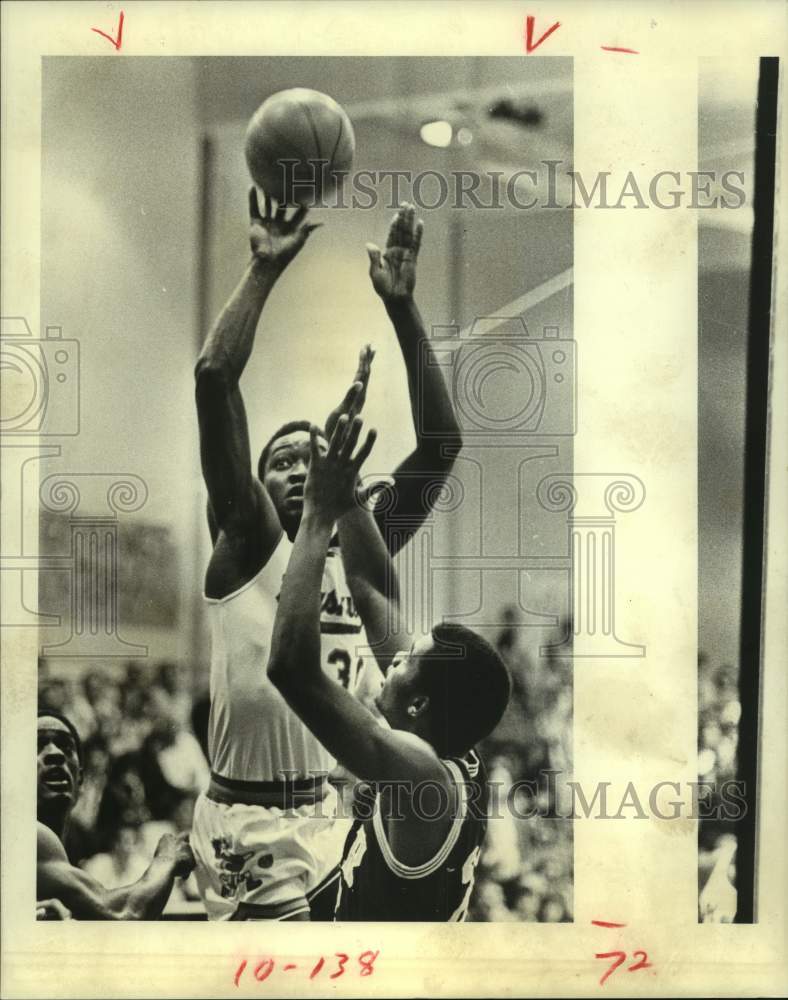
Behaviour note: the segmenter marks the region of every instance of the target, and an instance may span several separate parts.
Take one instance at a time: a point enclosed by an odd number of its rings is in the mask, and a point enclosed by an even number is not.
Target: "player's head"
[[[75,805],[82,782],[82,743],[74,724],[62,714],[46,708],[39,708],[37,724],[37,806],[39,819],[51,819],[60,816],[65,817]]]
[[[299,527],[303,506],[303,493],[310,456],[310,422],[303,420],[287,422],[273,434],[263,449],[258,464],[258,477],[265,487],[277,511],[283,528],[292,540]],[[322,435],[318,440],[320,449],[327,450],[328,444]]]
[[[409,651],[398,654],[392,663],[376,701],[379,709],[392,727],[412,731],[426,739],[440,756],[460,756],[492,732],[504,713],[510,695],[511,683],[507,668],[495,649],[478,634],[460,625],[444,623],[434,627],[431,634],[415,642]]]

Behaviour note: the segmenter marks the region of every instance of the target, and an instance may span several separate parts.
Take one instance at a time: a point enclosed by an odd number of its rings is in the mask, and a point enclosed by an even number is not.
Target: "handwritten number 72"
[[[608,978],[627,960],[627,954],[622,951],[614,951],[606,953],[595,953],[596,959],[613,959],[612,963],[599,980],[599,986],[603,985]],[[639,969],[648,968],[653,965],[648,960],[647,952],[640,950],[635,950],[632,957],[640,957],[638,961],[628,967],[626,971],[635,971]]]

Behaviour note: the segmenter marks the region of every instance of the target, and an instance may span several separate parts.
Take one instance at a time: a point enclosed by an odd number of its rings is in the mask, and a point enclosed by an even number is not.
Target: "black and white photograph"
[[[536,488],[571,473],[575,409],[571,207],[557,208],[556,177],[566,193],[572,153],[572,66],[568,59],[144,59],[44,61],[42,198],[62,208],[45,220],[44,305],[70,331],[79,322],[80,429],[55,460],[41,459],[41,556],[65,567],[39,574],[41,630],[40,713],[39,796],[40,896],[61,898],[75,919],[148,918],[559,921],[572,921],[572,823],[560,797],[571,774],[572,646],[564,514],[540,506]],[[355,467],[353,491],[315,518],[332,522],[286,601],[303,513],[312,514],[307,476],[315,450],[333,459],[332,446]],[[57,470],[93,465],[99,455],[119,472],[81,478]],[[81,789],[56,746],[66,740],[81,759]],[[351,470],[326,467],[326,497]],[[165,852],[166,889],[149,867]],[[313,693],[307,668],[323,666]],[[76,870],[65,877],[63,851]]]
[[[717,3],[554,8],[508,4],[132,3],[3,4],[8,127],[4,127],[2,377],[3,904],[7,995],[205,996],[366,992],[372,995],[577,995],[627,988],[631,995],[778,995],[785,956],[785,793],[778,766],[786,739],[784,466],[785,282],[779,267],[784,138],[785,17],[771,0],[730,5],[752,28],[729,58]],[[44,948],[49,957],[38,979],[24,963]],[[26,118],[21,111],[23,77],[36,98]]]

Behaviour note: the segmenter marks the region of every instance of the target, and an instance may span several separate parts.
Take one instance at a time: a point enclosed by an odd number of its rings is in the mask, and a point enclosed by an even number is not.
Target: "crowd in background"
[[[194,694],[192,673],[180,664],[130,662],[111,672],[93,668],[79,676],[52,672],[44,661],[40,671],[40,704],[64,714],[74,722],[84,742],[84,781],[66,842],[70,857],[110,888],[134,882],[144,871],[162,832],[189,830],[195,798],[208,782],[207,738],[208,694]],[[514,690],[506,716],[481,749],[492,785],[493,813],[478,870],[469,919],[480,921],[571,921],[573,877],[572,822],[555,800],[564,779],[571,778],[572,658],[557,653],[539,656],[527,650],[513,611],[507,611],[496,644],[511,670]],[[740,707],[736,669],[728,665],[715,665],[702,655],[699,660],[699,780],[717,786],[707,793],[713,806],[721,782],[736,778],[736,755]],[[717,884],[709,878],[718,869],[724,894],[735,893],[735,836],[730,820],[702,819],[699,836],[699,888],[708,897]],[[177,890],[171,906],[197,897],[193,877]],[[506,807],[513,784],[517,783],[514,811]]]
[[[66,715],[76,725],[84,744],[84,781],[65,844],[71,858],[109,888],[128,884],[142,875],[162,832],[190,830],[194,801],[207,784],[209,771],[207,744],[208,693],[194,693],[192,672],[181,664],[129,662],[111,669],[93,668],[79,675],[41,661],[39,704]],[[572,820],[553,818],[555,786],[544,779],[548,770],[568,777],[571,767],[572,659],[528,654],[514,611],[506,611],[496,645],[510,668],[514,690],[507,713],[491,738],[480,748],[492,782],[496,817],[490,821],[468,919],[480,921],[567,921],[572,919]],[[517,791],[517,816],[538,812],[537,818],[518,818],[505,806],[512,784],[528,779],[531,791]],[[175,894],[169,909],[197,896],[193,877]]]
[[[39,672],[39,705],[66,715],[75,725],[83,742],[83,784],[64,843],[72,863],[82,866],[110,890],[136,881],[146,869],[162,833],[190,831],[194,803],[199,792],[207,787],[209,772],[206,748],[208,697],[193,697],[191,673],[181,665],[169,662],[147,665],[133,660],[114,672],[91,668],[77,678],[63,672],[53,676],[46,661],[41,662]],[[199,898],[193,876],[173,890],[170,907]]]
[[[529,630],[518,627],[515,609],[506,609],[496,645],[512,676],[512,694],[506,714],[492,736],[480,748],[489,770],[493,801],[492,815],[479,866],[469,914],[469,920],[562,922],[573,920],[573,835],[565,804],[555,800],[572,775],[572,659],[548,648],[543,655],[525,643]],[[558,634],[549,641],[558,642]]]
[[[702,653],[698,662],[698,762],[699,782],[713,786],[708,789],[701,788],[701,818],[699,823],[698,860],[700,915],[702,920],[723,921],[731,920],[736,908],[735,824],[731,818],[702,818],[724,805],[720,789],[725,782],[735,780],[737,775],[737,752],[741,704],[739,698],[739,681],[737,668],[729,664],[714,664]]]

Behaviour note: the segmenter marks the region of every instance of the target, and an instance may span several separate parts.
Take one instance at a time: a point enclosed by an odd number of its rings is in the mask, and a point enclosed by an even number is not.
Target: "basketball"
[[[252,117],[247,128],[245,144],[246,161],[252,178],[261,189],[282,204],[313,204],[332,191],[340,180],[336,175],[351,170],[355,148],[355,139],[352,125],[345,110],[328,95],[306,88],[293,88],[272,95],[258,109]]]

